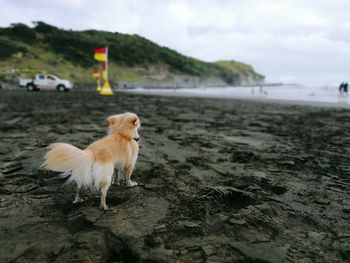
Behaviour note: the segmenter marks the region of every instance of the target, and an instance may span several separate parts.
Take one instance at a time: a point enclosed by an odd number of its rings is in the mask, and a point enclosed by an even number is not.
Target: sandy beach
[[[110,97],[102,97],[94,92],[85,91],[64,93],[50,92],[35,92],[0,90],[0,262],[254,262],[346,262],[350,256],[350,109],[259,102],[230,99],[149,96],[123,93]],[[106,116],[126,111],[136,112],[142,121],[140,153],[133,177],[141,186],[130,189],[115,185],[110,188],[107,199],[110,209],[106,213],[98,209],[99,197],[98,192],[84,191],[85,203],[73,205],[74,187],[66,184],[56,173],[40,170],[45,147],[54,142],[65,142],[83,148],[107,133]]]

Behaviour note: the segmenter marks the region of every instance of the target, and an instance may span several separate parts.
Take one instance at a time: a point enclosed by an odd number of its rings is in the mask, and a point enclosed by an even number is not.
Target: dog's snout
[[[138,137],[136,138],[133,139],[138,142],[140,139],[140,137]]]

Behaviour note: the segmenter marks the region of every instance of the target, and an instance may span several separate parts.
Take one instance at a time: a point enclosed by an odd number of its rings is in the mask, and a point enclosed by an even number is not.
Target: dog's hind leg
[[[106,199],[108,188],[110,187],[111,181],[112,180],[107,180],[105,179],[100,182],[100,209],[106,210],[110,208],[106,205]]]
[[[81,191],[81,187],[78,186],[77,189],[76,195],[74,200],[73,203],[74,204],[80,203],[84,201],[83,197],[82,199],[80,195]]]
[[[106,163],[102,164],[103,163],[98,163],[94,165],[94,172],[95,186],[100,192],[100,208],[107,211],[108,207],[106,204],[106,200],[107,192],[111,184],[113,174],[114,170],[114,166],[115,165]]]

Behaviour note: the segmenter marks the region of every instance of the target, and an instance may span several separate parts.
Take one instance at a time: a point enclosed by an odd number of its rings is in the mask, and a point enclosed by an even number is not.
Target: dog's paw
[[[84,202],[84,199],[79,197],[80,198],[75,198],[75,201],[74,199],[73,204],[76,204]]]
[[[129,187],[134,187],[138,185],[138,183],[130,180],[129,178],[126,182],[126,186]]]
[[[106,211],[110,208],[106,205],[100,204],[99,208],[102,210]]]

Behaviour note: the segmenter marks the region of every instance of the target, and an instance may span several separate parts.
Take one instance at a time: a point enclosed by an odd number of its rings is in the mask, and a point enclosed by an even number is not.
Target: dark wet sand
[[[159,97],[125,94],[118,94],[112,97],[102,97],[92,92],[72,92],[68,93],[11,91],[0,91],[0,262],[300,262],[346,262],[350,256],[350,110],[342,109],[284,105],[222,99]],[[131,190],[117,185],[110,188],[107,201],[111,209],[105,213],[98,209],[98,192],[85,191],[85,203],[73,205],[73,186],[67,185],[57,174],[40,170],[41,159],[48,144],[59,141],[83,147],[106,134],[106,116],[130,110],[138,114],[142,122],[140,155],[133,178],[142,185]]]

